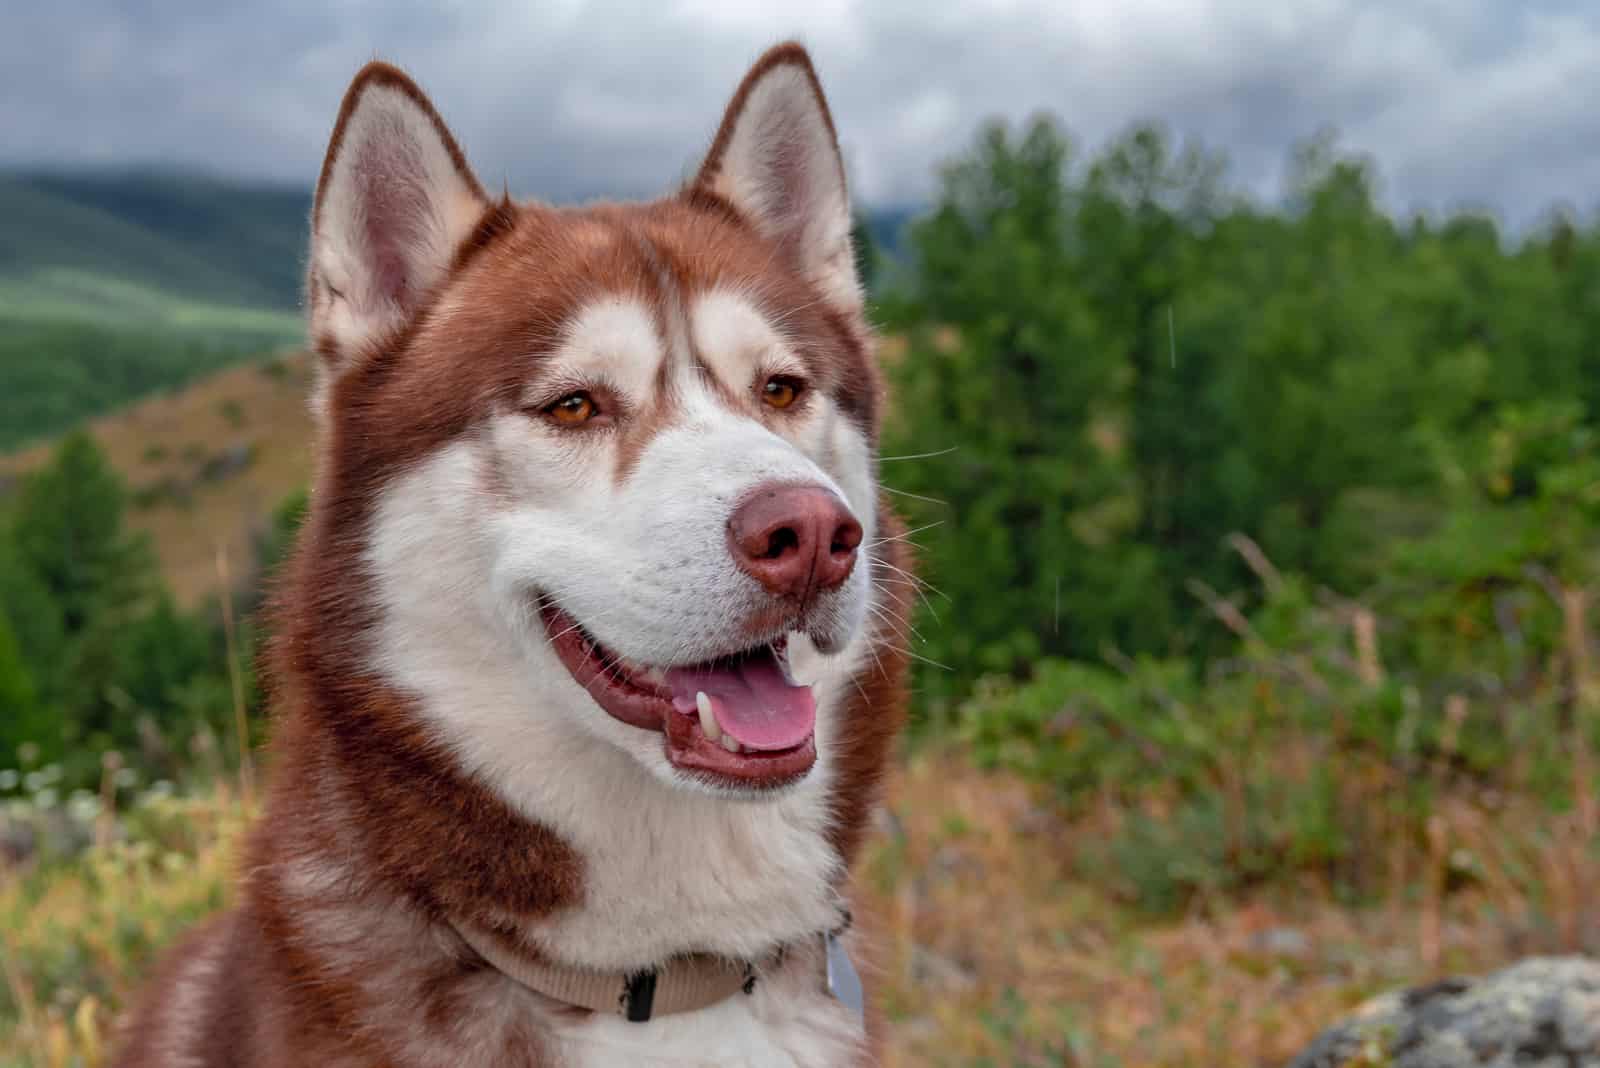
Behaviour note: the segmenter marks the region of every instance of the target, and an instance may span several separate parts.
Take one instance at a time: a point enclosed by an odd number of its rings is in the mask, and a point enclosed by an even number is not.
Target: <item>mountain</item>
[[[0,279],[51,278],[82,275],[119,279],[193,302],[293,312],[298,303],[310,205],[309,191],[281,187],[253,187],[202,176],[148,172],[40,173],[0,174],[0,216],[7,224],[0,232]]]
[[[299,304],[311,201],[310,188],[244,184],[214,177],[180,172],[107,170],[74,172],[0,171],[0,316],[37,315],[42,299],[53,295],[80,314],[104,318],[106,290],[136,286],[184,303],[293,312]],[[899,206],[865,210],[865,224],[881,251],[899,256],[904,227],[916,209]],[[137,311],[123,301],[111,300],[111,311]],[[122,287],[105,286],[112,279]]]

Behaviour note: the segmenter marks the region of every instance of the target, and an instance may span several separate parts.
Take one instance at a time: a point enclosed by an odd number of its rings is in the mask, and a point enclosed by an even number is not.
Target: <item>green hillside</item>
[[[84,268],[136,279],[154,288],[228,304],[292,309],[298,304],[310,204],[309,190],[289,187],[251,187],[202,176],[142,172],[20,175],[0,184],[0,216],[13,217],[15,205],[36,213],[37,221],[0,237],[0,265],[14,256],[34,270],[47,265]]]
[[[309,199],[304,191],[234,186],[212,179],[177,175],[105,173],[62,175],[12,173],[0,178],[0,449],[12,448],[149,393],[174,387],[234,361],[300,344],[304,333],[297,302]]]
[[[299,295],[299,262],[306,237],[306,198],[303,193],[242,189],[190,177],[30,176],[0,176],[0,278],[30,280],[22,296],[59,288],[48,280],[93,275],[131,281],[154,291],[210,304],[293,310]],[[13,287],[0,296],[0,311],[25,314],[30,308]],[[72,284],[61,289],[70,302],[79,295]]]

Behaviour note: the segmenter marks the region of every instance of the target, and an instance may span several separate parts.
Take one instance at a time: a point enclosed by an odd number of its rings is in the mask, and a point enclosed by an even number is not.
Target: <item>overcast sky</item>
[[[1600,3],[1595,0],[993,0],[790,0],[762,4],[720,0],[582,3],[575,0],[479,0],[427,5],[374,0],[153,0],[144,4],[101,0],[17,1],[0,13],[0,164],[164,163],[307,184],[313,180],[341,92],[356,67],[375,55],[395,61],[416,75],[457,133],[487,184],[507,178],[515,193],[553,197],[648,194],[680,178],[708,137],[744,67],[765,45],[789,35],[809,43],[831,97],[859,200],[883,204],[921,200],[930,192],[934,165],[967,143],[978,120],[1050,109],[1092,147],[1139,118],[1154,117],[1229,154],[1236,180],[1266,195],[1276,192],[1288,146],[1328,124],[1338,128],[1341,144],[1378,159],[1389,204],[1400,209],[1487,206],[1511,221],[1528,220],[1558,201],[1587,211],[1600,202]]]

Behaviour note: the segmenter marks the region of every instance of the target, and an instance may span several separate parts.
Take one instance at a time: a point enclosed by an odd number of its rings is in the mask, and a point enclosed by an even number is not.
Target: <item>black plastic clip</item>
[[[656,969],[649,969],[631,975],[626,982],[624,993],[625,1017],[629,1022],[648,1022],[651,1018],[657,979]]]

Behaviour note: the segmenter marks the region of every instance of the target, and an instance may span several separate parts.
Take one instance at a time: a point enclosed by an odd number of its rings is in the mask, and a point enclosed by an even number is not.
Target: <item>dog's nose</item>
[[[817,592],[838,587],[851,574],[863,533],[859,522],[832,492],[815,485],[768,484],[757,487],[733,512],[728,525],[730,549],[736,564],[773,594],[807,600]]]

